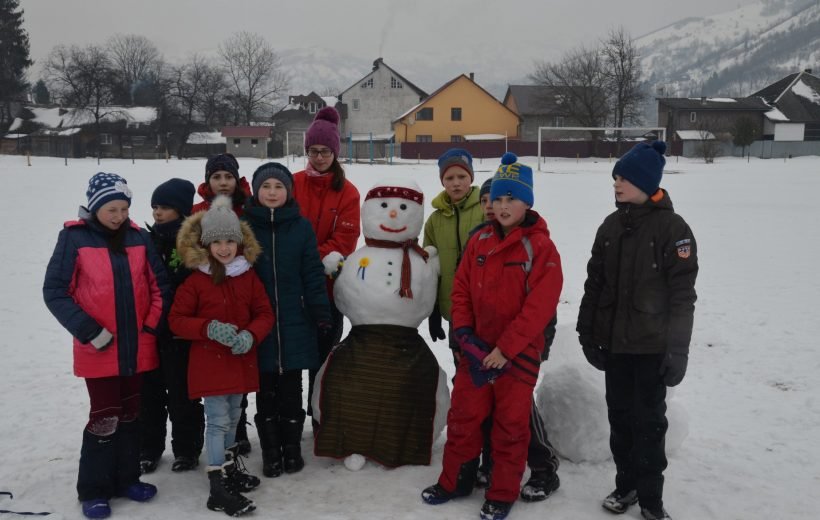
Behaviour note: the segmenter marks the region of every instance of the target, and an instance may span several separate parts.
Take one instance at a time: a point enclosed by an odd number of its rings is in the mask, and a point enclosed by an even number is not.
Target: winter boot
[[[522,499],[527,502],[536,502],[545,500],[556,490],[560,487],[560,480],[557,474],[549,471],[532,471],[529,479],[522,489],[520,495]]]
[[[116,464],[116,433],[104,436],[92,434],[88,430],[84,430],[79,465],[77,485],[78,498],[83,504],[84,515],[86,509],[93,510],[96,515],[105,508],[98,502],[105,502],[115,494]]]
[[[485,500],[480,511],[480,516],[481,520],[502,520],[507,517],[513,505],[513,502],[506,502],[491,500]]]
[[[236,444],[225,451],[225,462],[223,465],[223,469],[233,489],[238,493],[245,492],[253,490],[259,486],[261,482],[259,478],[248,473],[242,458],[237,452],[238,448]]]
[[[263,476],[273,478],[281,476],[283,471],[282,460],[281,439],[279,433],[279,423],[276,417],[267,417],[257,414],[254,418],[262,450],[263,468]]]
[[[660,507],[661,508],[641,508],[641,515],[644,520],[671,520],[671,518],[664,508]]]
[[[157,487],[152,484],[139,481],[127,487],[123,496],[137,502],[145,502],[154,497],[157,493]]]
[[[160,461],[160,457],[153,457],[141,454],[139,464],[141,474],[148,474],[152,473],[156,470],[158,466]]]
[[[235,440],[238,447],[238,454],[242,456],[248,456],[251,451],[251,446],[247,432],[247,420],[246,409],[248,405],[247,395],[244,395],[241,404],[241,409],[242,409],[239,421],[237,425]]]
[[[207,508],[214,511],[222,511],[229,516],[240,516],[256,509],[253,502],[240,494],[233,491],[229,483],[229,479],[221,467],[208,467],[208,476],[210,484],[210,493],[207,502]]]
[[[199,466],[199,461],[197,457],[185,456],[180,455],[176,457],[172,464],[171,469],[174,472],[182,472],[189,471],[194,469]]]
[[[431,505],[437,505],[442,504],[456,498],[468,496],[472,493],[475,482],[475,476],[478,464],[477,458],[463,464],[460,469],[456,482],[456,488],[452,491],[448,491],[437,483],[423,490],[421,496],[424,502]]]
[[[100,498],[98,499],[92,499],[81,502],[83,515],[87,518],[92,519],[103,519],[109,517],[111,514],[111,509],[108,500]]]
[[[602,507],[616,514],[620,514],[625,513],[630,506],[636,504],[638,500],[637,491],[633,489],[625,492],[620,491],[616,489],[603,500]]]
[[[293,418],[279,417],[279,429],[281,433],[283,450],[282,450],[284,471],[289,474],[301,471],[304,467],[305,463],[301,453],[301,440],[304,424],[305,416],[303,412],[300,418]]]
[[[140,427],[137,420],[125,422],[121,421],[118,425],[116,435],[116,496],[129,496],[129,488],[136,484],[141,484],[139,480],[140,474]],[[157,489],[154,488],[154,495]]]

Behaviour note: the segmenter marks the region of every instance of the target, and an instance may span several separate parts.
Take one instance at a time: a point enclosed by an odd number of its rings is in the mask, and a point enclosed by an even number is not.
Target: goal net
[[[570,157],[574,158],[591,157],[618,157],[638,142],[657,139],[665,140],[665,127],[538,127],[538,170],[547,157]]]

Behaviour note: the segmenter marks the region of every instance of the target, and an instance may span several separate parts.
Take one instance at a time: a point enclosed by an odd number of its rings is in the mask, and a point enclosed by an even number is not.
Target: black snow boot
[[[545,500],[555,491],[560,487],[560,480],[557,474],[549,471],[532,471],[529,479],[521,490],[520,495],[523,500],[527,502],[536,502]]]
[[[303,430],[305,417],[304,412],[300,418],[295,418],[279,417],[279,428],[282,440],[282,450],[284,471],[289,474],[301,471],[304,467],[305,463],[301,453],[301,441]]]
[[[223,470],[223,468],[208,468],[208,475],[210,486],[210,493],[207,502],[207,509],[215,511],[221,511],[230,516],[241,516],[256,509],[253,502],[231,488],[229,478]]]
[[[254,418],[262,450],[263,468],[263,476],[271,478],[279,477],[283,473],[282,452],[278,418],[274,416],[270,417],[265,417],[257,414]]]
[[[225,452],[225,462],[222,467],[229,480],[231,486],[239,493],[253,490],[259,486],[261,482],[259,478],[248,473],[242,458],[237,452],[238,448],[235,444]]]
[[[116,469],[116,434],[101,436],[92,434],[88,430],[84,430],[79,465],[79,471],[77,485],[78,499],[83,502],[99,499],[107,500],[115,495]]]
[[[116,455],[117,459],[116,478],[116,486],[117,496],[129,496],[129,489],[134,485],[140,483],[139,478],[141,473],[140,460],[140,426],[138,420],[126,422],[120,422],[115,435],[116,439]]]
[[[462,464],[456,480],[456,488],[452,491],[448,491],[437,483],[424,489],[421,494],[423,501],[431,505],[437,505],[442,504],[456,498],[468,496],[471,494],[475,485],[475,477],[479,459],[477,458]]]
[[[625,513],[630,506],[636,504],[638,500],[637,490],[621,491],[616,489],[606,497],[602,503],[602,507],[603,507],[611,512],[618,514]]]
[[[661,508],[642,508],[641,511],[642,518],[645,520],[671,520],[671,518],[664,508],[660,507]]]
[[[485,500],[485,501],[480,511],[480,516],[481,520],[502,520],[507,517],[513,505],[513,502],[506,502],[491,500]]]

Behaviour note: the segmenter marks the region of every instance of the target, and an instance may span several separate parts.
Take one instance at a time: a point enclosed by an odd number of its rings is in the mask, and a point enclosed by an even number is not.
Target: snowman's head
[[[411,181],[395,181],[374,186],[366,195],[361,214],[364,236],[367,238],[400,242],[417,238],[421,231],[423,224],[423,194],[417,184]]]

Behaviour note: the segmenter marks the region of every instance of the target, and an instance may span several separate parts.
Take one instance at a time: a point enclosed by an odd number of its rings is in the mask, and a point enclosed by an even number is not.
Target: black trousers
[[[283,417],[289,419],[304,420],[305,413],[302,406],[302,370],[287,370],[282,373],[276,372],[260,372],[260,389],[257,395],[256,404],[257,414],[263,417]]]
[[[610,427],[610,445],[616,467],[616,488],[623,493],[636,488],[641,507],[655,509],[662,507],[662,499],[664,478],[662,473],[667,466],[665,451],[665,436],[668,425],[666,417],[666,387],[659,373],[662,355],[611,354],[607,362],[606,369],[606,397]]]
[[[204,423],[204,407],[199,399],[191,400],[188,395],[187,375],[190,343],[182,340],[164,340],[159,344],[160,365],[158,369],[145,373],[143,378],[142,401],[140,416],[140,440],[141,458],[159,458],[165,450],[167,432],[166,423],[169,416],[171,421],[171,443],[174,456],[198,457],[203,447]]]
[[[320,366],[324,363],[333,347],[341,341],[344,325],[344,317],[338,309],[332,300],[330,304],[332,329],[328,335],[320,336],[318,344]],[[312,409],[311,404],[315,378],[319,369],[309,371],[308,408],[308,415],[312,415]]]

